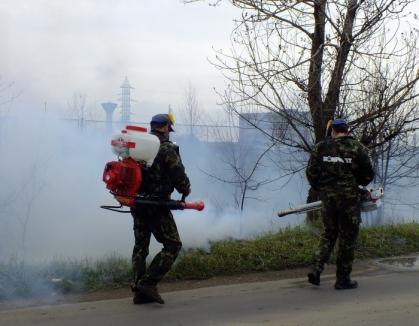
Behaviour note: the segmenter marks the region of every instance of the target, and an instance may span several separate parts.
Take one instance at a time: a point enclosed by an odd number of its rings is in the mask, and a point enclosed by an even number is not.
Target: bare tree
[[[21,93],[13,91],[14,83],[12,82],[5,82],[0,75],[0,152],[2,149],[2,143],[5,138],[3,134],[4,131],[4,127],[7,122],[7,118],[9,115],[13,102]],[[17,193],[7,187],[6,184],[1,175],[0,176],[0,182],[3,186],[3,191],[5,192],[0,192],[0,217],[5,214],[6,210],[17,200]]]
[[[199,104],[197,96],[196,88],[190,83],[189,84],[185,91],[184,96],[184,101],[182,109],[180,111],[180,117],[182,122],[188,126],[189,130],[189,135],[194,137],[194,127],[201,122],[201,118],[202,113]]]
[[[415,73],[415,66],[410,64],[415,61],[409,55],[395,58],[391,62],[378,58],[369,61],[370,70],[368,75],[365,75],[359,88],[363,90],[352,95],[351,102],[347,106],[353,111],[363,111],[363,116],[365,120],[353,119],[353,126],[354,132],[364,143],[370,147],[370,152],[376,174],[374,182],[381,185],[385,191],[398,188],[419,185],[419,149],[416,139],[417,122],[419,118],[419,106],[415,84],[405,84],[409,76]],[[379,222],[383,218],[384,207],[388,199],[384,198],[383,203],[375,217]],[[412,55],[415,51],[407,51]]]
[[[86,93],[80,92],[82,91],[78,91],[73,93],[71,100],[68,101],[67,106],[68,117],[71,119],[75,119],[77,122],[78,128],[82,131],[84,128],[86,117],[86,100],[87,96]]]
[[[208,1],[208,5],[211,6],[215,6],[219,5],[222,1],[223,0],[211,0],[213,1]],[[203,0],[183,0],[184,3],[188,4],[189,3],[200,2]]]
[[[214,63],[224,74],[229,82],[229,87],[222,96],[223,100],[239,114],[255,108],[276,113],[288,119],[292,127],[297,133],[303,126],[312,129],[315,143],[323,139],[326,122],[339,114],[348,103],[343,100],[342,89],[350,90],[346,95],[362,91],[360,85],[365,76],[370,74],[369,62],[378,58],[390,62],[397,57],[410,57],[411,61],[409,66],[414,68],[400,85],[400,89],[415,85],[419,77],[416,73],[418,67],[417,42],[417,32],[398,30],[405,8],[414,1],[410,0],[397,1],[393,0],[368,1],[364,0],[337,1],[317,0],[291,2],[283,1],[231,0],[231,4],[242,10],[242,14],[232,35],[232,53],[219,52]],[[287,145],[296,146],[309,152],[312,143],[301,133],[300,139],[286,142]],[[370,119],[371,115],[364,116],[364,112],[358,112],[353,118],[363,121]],[[310,111],[309,119],[304,116],[295,116],[295,112]],[[385,33],[390,34],[384,42],[381,36]],[[293,114],[289,114],[290,109],[295,109]]]
[[[418,115],[412,113],[418,98],[417,87],[419,78],[418,31],[401,29],[401,21],[406,17],[405,10],[413,0],[382,0],[378,1],[362,0],[312,0],[294,1],[230,0],[231,4],[241,10],[241,15],[231,36],[232,46],[231,52],[219,50],[213,63],[223,74],[229,83],[227,89],[220,94],[223,103],[244,120],[248,117],[247,113],[256,110],[275,113],[279,117],[277,121],[286,120],[292,133],[292,137],[278,136],[254,123],[254,127],[274,142],[310,153],[314,144],[324,139],[327,120],[342,116],[348,119],[355,134],[369,138],[369,146],[377,149],[397,138],[401,141],[404,136],[418,129]]]
[[[260,137],[245,136],[244,137],[239,134],[247,130],[246,126],[238,125],[236,118],[231,111],[227,111],[227,122],[223,123],[228,128],[212,128],[219,134],[215,137],[220,141],[218,144],[218,151],[220,164],[215,167],[216,171],[204,172],[208,175],[218,181],[233,186],[234,190],[233,196],[235,205],[240,211],[244,212],[246,202],[250,200],[263,201],[263,199],[257,194],[263,187],[292,176],[294,174],[299,172],[289,166],[286,169],[284,164],[279,165],[275,158],[279,155],[290,157],[286,160],[289,164],[293,159],[291,153],[282,151],[277,147],[275,142],[270,142]],[[273,175],[271,172],[277,169],[281,171],[278,175]]]
[[[17,220],[19,221],[21,228],[21,247],[22,257],[24,261],[25,259],[27,250],[26,245],[28,230],[29,223],[33,212],[33,207],[37,199],[42,192],[46,184],[44,180],[40,176],[40,170],[42,170],[41,166],[36,163],[32,165],[29,176],[26,181],[21,188],[18,195],[19,209],[22,212],[17,212]]]
[[[20,246],[19,251],[22,261],[24,261],[26,257],[27,247],[27,239],[30,221],[33,216],[33,208],[46,185],[44,172],[46,167],[45,162],[45,158],[40,159],[36,154],[36,161],[28,164],[28,170],[24,172],[21,170],[19,175],[14,175],[12,182],[7,185],[7,191],[0,194],[0,217],[9,218],[18,222],[20,236],[20,240],[18,243]],[[22,175],[22,179],[17,177]],[[6,221],[2,221],[4,224]]]
[[[385,41],[384,37],[380,42],[381,56],[374,58],[367,58],[366,62],[370,68],[360,83],[359,91],[353,92],[347,89],[343,89],[344,99],[347,104],[340,109],[340,115],[347,116],[352,122],[353,131],[370,149],[376,172],[376,182],[384,187],[410,183],[417,183],[419,166],[417,160],[418,148],[414,137],[419,117],[419,105],[416,81],[407,83],[411,76],[419,75],[414,56],[418,54],[414,49],[417,45],[409,42],[413,48],[404,47],[408,51],[403,55],[395,58],[390,62],[384,59],[383,45]],[[397,53],[395,47],[391,53]]]
[[[11,109],[13,102],[20,94],[20,92],[16,92],[13,90],[14,84],[14,82],[8,82],[4,81],[2,77],[0,75],[0,133],[2,130],[3,124]]]
[[[10,90],[11,90],[14,84],[13,82],[8,83],[6,82],[0,77],[0,108],[1,108],[0,112],[1,116],[5,115],[10,109],[11,105],[10,105],[17,96],[16,94],[10,94]]]
[[[221,182],[231,184],[235,186],[234,200],[237,208],[239,208],[242,212],[244,209],[245,201],[249,199],[260,200],[257,197],[250,195],[250,192],[255,192],[262,186],[271,182],[271,178],[258,178],[256,173],[260,168],[264,166],[263,159],[275,144],[272,144],[262,151],[254,155],[249,155],[249,151],[237,144],[232,143],[228,144],[226,142],[223,152],[221,160],[227,167],[229,170],[229,177],[224,178],[214,174],[210,174],[212,177]]]

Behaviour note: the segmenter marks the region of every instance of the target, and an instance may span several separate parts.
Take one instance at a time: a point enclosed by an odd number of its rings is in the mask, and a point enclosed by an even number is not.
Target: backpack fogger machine
[[[204,209],[204,201],[186,202],[184,197],[180,200],[164,200],[141,196],[140,197],[139,193],[143,179],[143,172],[147,167],[151,166],[159,150],[160,144],[158,137],[148,133],[146,128],[129,125],[118,134],[114,135],[111,141],[112,152],[118,157],[118,161],[112,161],[107,163],[104,168],[103,177],[106,187],[119,203],[119,206],[108,206],[102,205],[101,208],[123,213],[129,213],[130,210],[123,209],[124,206],[129,207],[156,206],[165,207],[172,210],[194,209],[200,211]]]
[[[384,191],[382,187],[368,189],[364,187],[359,189],[361,200],[361,212],[369,212],[373,211],[377,209],[382,205],[380,200],[384,195]],[[320,210],[323,208],[323,203],[320,199],[320,201],[316,201],[285,210],[279,211],[278,213],[278,217],[283,217],[292,214],[296,214],[303,213]]]

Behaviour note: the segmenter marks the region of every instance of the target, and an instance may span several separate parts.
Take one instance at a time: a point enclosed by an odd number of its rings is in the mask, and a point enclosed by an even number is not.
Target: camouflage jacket
[[[157,134],[161,141],[159,150],[151,167],[143,169],[143,182],[140,190],[140,194],[163,199],[169,199],[171,194],[176,189],[180,194],[189,193],[190,183],[188,176],[186,175],[184,166],[179,153],[179,147],[168,140],[163,139]]]
[[[331,189],[345,189],[349,191],[357,189],[359,184],[365,186],[371,182],[374,177],[374,173],[371,162],[368,156],[368,151],[361,143],[350,136],[345,136],[332,139],[328,139],[317,144],[309,160],[306,175],[309,182],[312,188],[318,191],[323,191]]]

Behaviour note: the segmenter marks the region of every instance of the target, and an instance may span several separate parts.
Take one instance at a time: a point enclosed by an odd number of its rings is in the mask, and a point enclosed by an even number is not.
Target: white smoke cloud
[[[130,214],[121,214],[98,208],[104,204],[117,204],[102,182],[102,174],[105,163],[116,159],[110,148],[111,135],[107,133],[105,123],[87,123],[82,130],[76,121],[67,121],[48,113],[26,111],[19,114],[15,112],[1,118],[0,128],[0,261],[6,261],[14,255],[29,261],[57,258],[73,258],[98,257],[115,253],[130,256],[133,245],[132,218]],[[234,205],[234,185],[217,181],[207,174],[213,174],[228,178],[229,172],[219,151],[220,146],[187,138],[178,134],[176,137],[184,163],[192,184],[192,193],[188,200],[204,200],[206,207],[204,211],[173,211],[184,248],[208,246],[209,241],[223,239],[248,239],[264,232],[275,231],[284,226],[300,224],[305,216],[290,216],[279,219],[276,215],[277,211],[304,202],[307,194],[307,185],[304,177],[295,177],[281,188],[281,182],[264,186],[256,192],[250,192],[242,214]],[[386,220],[382,222],[417,219],[415,208],[392,205],[386,205]],[[260,172],[259,178],[274,177],[280,174],[279,169],[265,163]],[[400,190],[397,194],[406,200],[414,200],[415,192],[410,189],[405,197]],[[160,245],[153,241],[150,257],[159,249]],[[369,216],[363,216],[366,222],[374,220]],[[116,132],[122,127],[115,124]],[[180,198],[175,192],[173,199]]]
[[[116,159],[110,149],[110,135],[106,133],[104,124],[88,124],[82,131],[75,121],[66,121],[52,115],[43,113],[29,115],[25,113],[19,116],[12,115],[2,120],[2,141],[0,147],[0,181],[3,186],[0,191],[0,234],[0,259],[4,260],[13,255],[19,255],[30,261],[58,257],[96,257],[111,253],[130,255],[133,244],[132,219],[130,214],[121,214],[100,209],[100,205],[117,203],[109,193],[101,179],[105,162]],[[217,182],[202,171],[218,165],[216,153],[203,142],[199,147],[196,142],[179,144],[186,168],[191,180],[193,192],[189,200],[205,200],[207,207],[203,212],[191,211],[174,211],[184,247],[206,246],[209,240],[232,238],[247,238],[259,233],[276,229],[299,219],[278,220],[275,213],[277,209],[288,205],[290,201],[300,201],[302,196],[290,196],[288,191],[270,192],[268,188],[265,194],[258,195],[265,201],[248,201],[247,208],[242,215],[233,206],[233,186]],[[160,246],[154,243],[152,253]]]

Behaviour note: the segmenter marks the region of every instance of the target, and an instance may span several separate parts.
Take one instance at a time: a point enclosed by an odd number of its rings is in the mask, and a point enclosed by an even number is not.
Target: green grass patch
[[[248,241],[218,241],[212,243],[208,252],[198,249],[189,251],[178,259],[177,263],[169,274],[167,278],[176,279],[200,279],[215,276],[265,271],[279,270],[307,266],[311,263],[313,254],[317,246],[321,231],[315,226],[304,226],[284,229],[276,233],[269,233]],[[355,258],[362,259],[395,256],[419,252],[419,223],[414,223],[407,224],[387,225],[361,228],[357,244]],[[334,254],[331,258],[331,262],[335,261]]]
[[[365,228],[361,228],[357,243],[356,253],[355,256],[357,259],[376,258],[403,255],[416,252],[419,252],[419,223],[410,223],[408,224],[393,224]]]
[[[190,250],[179,258],[177,263],[169,274],[167,278],[182,279],[193,279],[206,278],[214,276],[238,274],[243,273],[286,269],[304,266],[308,263],[317,243],[317,237],[310,232],[306,228],[298,227],[292,229],[288,228],[275,233],[269,233],[248,241],[219,241],[211,243],[210,250],[206,252],[202,250]]]
[[[203,279],[218,276],[256,272],[271,271],[308,266],[319,241],[319,235],[321,231],[318,226],[311,225],[284,229],[274,233],[268,233],[247,241],[228,240],[211,242],[207,248],[183,250],[166,279],[171,280]],[[126,286],[131,282],[132,274],[130,258],[112,255],[96,260],[70,260],[56,259],[48,263],[40,264],[35,266],[13,261],[6,263],[0,263],[0,301],[15,297],[43,295],[52,291],[59,292],[74,292],[116,287]],[[356,250],[356,259],[362,259],[395,256],[419,252],[419,223],[414,223],[405,224],[387,225],[361,228]]]

